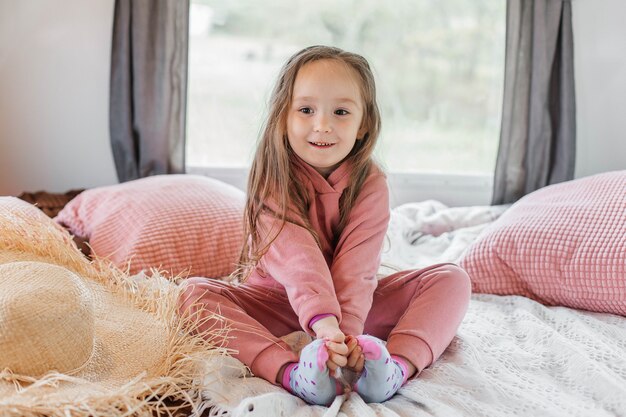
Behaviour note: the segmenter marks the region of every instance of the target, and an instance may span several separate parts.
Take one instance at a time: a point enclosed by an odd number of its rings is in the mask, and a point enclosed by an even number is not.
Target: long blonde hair
[[[322,46],[311,46],[298,52],[291,57],[282,68],[270,98],[268,118],[265,122],[249,175],[247,190],[247,200],[244,215],[244,234],[246,238],[240,256],[237,277],[243,282],[279,233],[287,220],[305,227],[314,237],[320,246],[320,241],[308,218],[309,196],[303,184],[298,181],[294,171],[294,161],[296,157],[288,142],[286,128],[288,108],[290,108],[295,80],[299,70],[309,62],[320,60],[335,60],[343,63],[354,70],[357,75],[364,107],[362,125],[367,133],[355,143],[354,147],[346,159],[352,163],[349,185],[344,191],[340,200],[340,221],[336,233],[340,234],[365,180],[375,164],[372,157],[381,127],[380,113],[377,105],[374,76],[366,59],[357,54],[344,51],[336,47]],[[267,213],[280,220],[280,227],[274,231],[273,236],[263,235],[258,230],[258,218],[263,213]],[[264,203],[269,200],[273,201],[279,210],[272,210]]]

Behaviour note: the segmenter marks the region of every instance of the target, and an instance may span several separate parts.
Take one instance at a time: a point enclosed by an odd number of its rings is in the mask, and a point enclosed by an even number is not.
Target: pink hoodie
[[[309,165],[299,160],[297,164],[297,174],[311,195],[309,217],[312,227],[318,234],[322,248],[321,252],[312,235],[301,226],[288,222],[247,280],[249,284],[266,286],[285,291],[292,307],[297,315],[302,329],[312,334],[309,324],[314,317],[323,314],[332,314],[336,316],[344,333],[352,335],[362,335],[365,320],[372,304],[374,290],[377,286],[376,273],[379,267],[381,250],[389,219],[389,195],[385,175],[376,167],[366,180],[349,216],[346,226],[339,237],[333,233],[339,222],[339,200],[349,181],[350,165],[344,162],[326,179]],[[262,221],[269,227],[275,220],[266,215]]]

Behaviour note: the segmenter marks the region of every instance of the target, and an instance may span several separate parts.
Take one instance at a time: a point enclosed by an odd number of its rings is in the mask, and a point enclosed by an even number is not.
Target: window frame
[[[493,176],[484,174],[462,174],[418,172],[412,173],[387,171],[387,175],[390,191],[390,204],[392,208],[407,203],[428,200],[437,200],[450,207],[491,205],[491,201],[493,185]],[[232,185],[244,191],[246,190],[248,172],[248,168],[238,167],[192,166],[188,165],[185,171],[189,174],[208,176]]]
[[[432,199],[437,200],[451,207],[460,206],[485,205],[491,204],[494,180],[492,173],[415,171],[411,172],[403,171],[394,171],[388,170],[387,174],[390,191],[390,202],[392,207],[407,203]],[[245,191],[249,167],[235,167],[215,165],[191,165],[186,163],[185,169],[187,173],[212,177],[234,186]]]

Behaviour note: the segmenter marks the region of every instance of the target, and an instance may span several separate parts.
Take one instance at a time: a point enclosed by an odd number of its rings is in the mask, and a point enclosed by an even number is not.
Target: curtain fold
[[[111,144],[118,177],[121,182],[157,174],[182,173],[185,168],[185,126],[188,48],[189,0],[116,0],[115,5],[112,44],[110,90],[110,112],[109,116]]]
[[[575,109],[575,94],[573,60],[573,37],[570,0],[507,0],[506,48],[504,92],[501,133],[495,173],[492,204],[511,203],[525,195],[544,186],[572,179],[574,174],[576,142]]]

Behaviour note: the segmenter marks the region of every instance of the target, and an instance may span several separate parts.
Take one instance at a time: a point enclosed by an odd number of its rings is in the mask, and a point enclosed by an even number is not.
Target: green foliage
[[[238,38],[251,44],[250,51],[242,60],[247,65],[279,67],[287,56],[304,46],[316,44],[329,44],[362,54],[369,60],[377,77],[381,109],[384,117],[383,124],[392,119],[393,131],[383,130],[384,137],[395,133],[394,143],[407,136],[409,126],[414,132],[441,131],[439,135],[450,148],[454,139],[449,133],[468,132],[465,136],[496,143],[499,130],[504,58],[504,20],[506,4],[504,0],[347,0],[339,2],[327,0],[308,1],[298,0],[193,0],[195,4],[206,4],[214,13],[208,32],[215,38]],[[482,143],[475,148],[492,153],[484,161],[489,171],[495,162],[495,145]],[[410,147],[410,140],[399,147]]]

